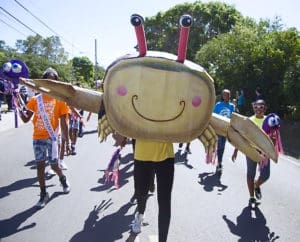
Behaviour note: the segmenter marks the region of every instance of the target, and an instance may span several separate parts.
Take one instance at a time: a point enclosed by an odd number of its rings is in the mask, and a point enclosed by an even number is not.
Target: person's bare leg
[[[58,163],[54,164],[51,164],[51,168],[55,171],[58,176],[61,177],[63,176],[62,170],[59,168]]]
[[[37,174],[39,185],[41,189],[44,188],[45,188],[45,161],[39,161],[41,162],[37,162]]]
[[[247,179],[248,190],[249,192],[250,197],[254,197],[254,180]]]

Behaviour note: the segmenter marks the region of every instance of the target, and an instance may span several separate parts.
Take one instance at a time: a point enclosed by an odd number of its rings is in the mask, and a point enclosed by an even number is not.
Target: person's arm
[[[239,149],[235,148],[233,153],[232,156],[232,160],[234,163],[237,157],[238,151],[238,150]]]
[[[79,112],[80,111],[77,111],[74,107],[70,106],[69,106],[72,112],[73,113],[74,113],[76,117],[80,119],[80,121],[83,125],[84,127],[85,125],[83,121],[83,118]]]
[[[77,117],[81,119],[82,119],[82,117],[80,113],[79,114],[79,110],[78,112],[74,107],[70,106],[69,106],[71,110],[75,115]]]
[[[67,150],[66,149],[67,154],[70,154],[71,153],[71,149],[69,141],[68,123],[67,120],[67,114],[65,114],[61,116],[60,119],[61,130],[63,137],[65,137],[66,142],[66,146]]]
[[[92,114],[92,112],[89,112],[88,116],[87,117],[87,123],[89,121]]]
[[[20,117],[24,123],[27,123],[32,117],[34,113],[34,112],[31,111],[27,109],[22,112],[20,112]]]

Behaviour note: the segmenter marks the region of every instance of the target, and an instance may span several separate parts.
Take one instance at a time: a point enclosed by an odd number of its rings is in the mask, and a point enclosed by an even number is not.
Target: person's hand
[[[236,149],[235,149],[232,155],[232,158],[231,158],[234,163],[237,157],[238,150]]]

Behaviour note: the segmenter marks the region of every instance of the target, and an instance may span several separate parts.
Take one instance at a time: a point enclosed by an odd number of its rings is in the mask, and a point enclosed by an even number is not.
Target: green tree
[[[254,29],[253,24],[237,25],[230,33],[222,34],[210,41],[197,52],[196,57],[197,63],[202,64],[215,79],[217,90],[219,92],[225,87],[235,91],[240,88],[244,88],[249,91],[247,96],[249,103],[254,100],[254,90],[258,85],[262,88],[264,97],[270,105],[270,111],[283,112],[279,104],[279,99],[281,104],[287,103],[289,99],[286,96],[286,90],[284,78],[299,55],[299,39],[298,32],[294,29],[290,29],[282,31],[273,28],[279,24],[272,25],[269,21],[260,22]]]
[[[40,35],[36,35],[34,36],[30,36],[25,40],[17,40],[16,45],[17,51],[26,54],[34,54],[42,57],[47,59],[51,62],[58,64],[66,64],[67,62],[67,55],[63,48],[61,43],[59,37],[55,36],[53,36],[43,39]]]
[[[93,84],[94,78],[94,68],[93,63],[88,59],[90,58],[83,56],[85,57],[74,57],[72,60],[73,70],[74,82],[75,80],[77,81],[86,83],[90,86],[94,85]]]
[[[194,22],[191,28],[187,53],[187,58],[193,61],[197,50],[201,48],[206,42],[212,39],[217,35],[231,31],[235,24],[241,20],[242,16],[234,7],[220,2],[214,2],[204,3],[197,1],[194,3],[186,3],[177,5],[170,9],[164,13],[160,12],[156,16],[145,19],[145,32],[147,39],[147,44],[149,49],[160,51],[166,51],[175,54],[177,54],[179,35],[179,31],[178,33],[179,26],[178,22],[181,15],[188,13],[193,17]]]

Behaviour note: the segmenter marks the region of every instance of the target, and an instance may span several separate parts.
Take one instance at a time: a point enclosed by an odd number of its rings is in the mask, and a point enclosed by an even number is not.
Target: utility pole
[[[95,39],[95,65],[94,69],[95,75],[95,82],[97,78],[97,71],[98,67],[97,69],[98,64],[97,59],[97,39]]]

